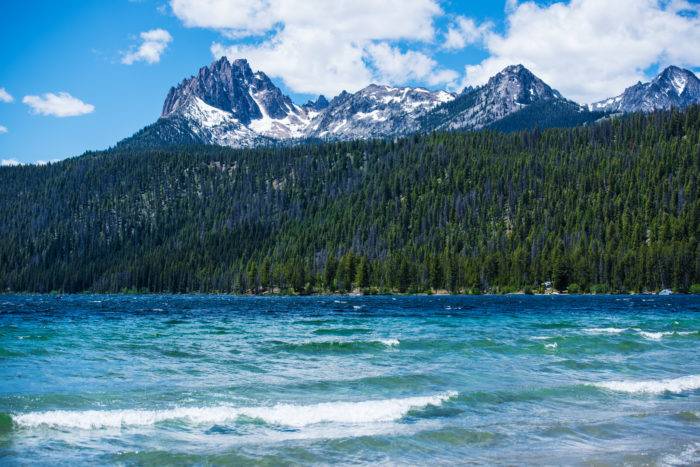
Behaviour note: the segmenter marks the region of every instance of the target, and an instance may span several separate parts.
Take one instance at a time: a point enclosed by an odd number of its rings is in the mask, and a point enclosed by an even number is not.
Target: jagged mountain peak
[[[167,117],[189,106],[191,100],[196,97],[211,106],[224,111],[232,113],[235,118],[246,124],[255,119],[262,118],[265,113],[282,119],[292,107],[291,102],[272,82],[263,72],[253,72],[246,59],[236,59],[231,62],[224,56],[207,66],[200,68],[197,74],[184,80],[176,87],[171,88],[165,101],[162,113],[162,117]],[[262,110],[257,94],[264,94],[265,98]]]
[[[424,88],[398,87],[372,83],[352,94],[344,91],[333,99],[320,117],[311,126],[310,136],[327,139],[353,139],[402,135],[420,130],[418,119],[431,109],[454,98],[452,94],[445,91],[430,91]]]
[[[485,86],[494,92],[496,97],[503,97],[510,98],[515,101],[522,104],[527,104],[542,99],[562,99],[561,94],[552,88],[534,74],[527,68],[521,64],[506,66],[502,71],[491,77]]]
[[[652,81],[658,84],[667,86],[670,85],[678,96],[681,96],[687,89],[692,91],[693,87],[697,87],[700,80],[692,71],[674,66],[668,66],[658,75]]]
[[[640,111],[649,112],[654,110],[667,109],[673,107],[682,108],[695,103],[700,103],[700,80],[692,71],[675,66],[668,66],[650,81],[645,83],[640,82],[628,88],[620,95],[591,104],[589,108],[596,110],[602,110],[610,112],[631,112]]]
[[[578,110],[578,105],[563,98],[561,94],[552,88],[521,64],[508,66],[492,77],[484,85],[473,88],[466,88],[457,96],[455,100],[437,108],[427,116],[425,125],[440,129],[477,129],[482,128],[534,104],[551,101],[561,101],[567,107],[574,107]]]
[[[330,104],[326,97],[322,94],[314,101],[310,100],[303,106],[307,109],[314,111],[321,111],[328,107]]]
[[[333,140],[393,137],[431,130],[474,130],[487,127],[508,131],[536,127],[572,126],[594,121],[607,113],[618,111],[650,110],[672,106],[682,107],[700,101],[700,81],[693,72],[674,66],[667,67],[649,82],[631,86],[621,96],[607,100],[595,107],[585,108],[565,98],[522,64],[509,65],[493,76],[485,84],[475,87],[466,87],[460,92],[434,91],[419,87],[395,86],[373,83],[353,93],[343,91],[330,100],[321,95],[303,105],[295,105],[263,71],[255,71],[245,58],[231,59],[222,56],[170,89],[164,104],[161,118],[146,131],[149,146],[159,139],[167,140],[166,144],[189,144],[195,142],[241,147],[318,138]]]

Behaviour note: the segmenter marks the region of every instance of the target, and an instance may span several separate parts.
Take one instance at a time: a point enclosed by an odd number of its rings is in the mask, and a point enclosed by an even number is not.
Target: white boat
[[[668,289],[662,289],[658,294],[658,295],[663,296],[671,295],[673,294],[672,290]]]

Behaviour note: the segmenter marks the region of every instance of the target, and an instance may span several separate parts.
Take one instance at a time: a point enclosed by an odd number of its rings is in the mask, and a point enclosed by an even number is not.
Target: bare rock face
[[[459,94],[414,87],[396,87],[372,84],[354,93],[344,91],[329,101],[323,96],[298,106],[275,85],[265,73],[253,70],[245,59],[230,61],[224,57],[201,69],[169,91],[159,120],[128,139],[128,144],[140,144],[150,146],[201,143],[240,147],[293,143],[310,139],[341,140],[394,137],[435,130],[475,130],[483,128],[511,131],[537,127],[572,126],[589,123],[610,113],[644,111],[686,106],[700,101],[700,80],[690,71],[670,66],[650,82],[634,85],[619,96],[585,107],[565,98],[522,65],[508,66],[482,86],[464,88]]]
[[[678,108],[683,108],[693,104],[700,103],[700,80],[692,71],[674,66],[669,66],[656,76],[652,81],[645,83],[640,82],[628,88],[620,95],[594,103],[588,107],[592,110],[601,110],[609,112],[635,112],[639,111],[646,112],[663,109]]]
[[[419,118],[437,105],[454,100],[454,95],[444,91],[435,92],[420,88],[394,87],[372,84],[353,94],[345,92],[333,99],[321,115],[313,121],[308,132],[309,136],[324,139],[346,140],[403,135],[420,131]]]
[[[547,101],[566,101],[559,92],[553,89],[522,65],[513,65],[507,67],[491,78],[485,85],[474,88],[467,88],[453,101],[436,109],[426,118],[426,125],[441,129],[453,130],[458,129],[479,129],[490,125],[509,115],[522,110],[532,105]]]
[[[263,72],[253,72],[245,59],[230,61],[224,57],[211,64],[170,90],[164,104],[161,119],[172,122],[178,120],[177,128],[190,128],[192,135],[188,135],[187,141],[193,139],[205,143],[244,147],[310,138],[332,139],[336,140],[402,135],[420,130],[418,118],[437,105],[452,100],[454,95],[445,91],[434,92],[418,88],[371,85],[353,94],[344,91],[330,101],[323,96],[302,106],[295,105]]]
[[[245,59],[234,60],[231,64],[227,58],[223,57],[209,66],[201,68],[197,75],[184,80],[180,85],[171,89],[164,103],[162,116],[167,117],[187,105],[188,101],[196,97],[211,106],[230,113],[242,124],[248,124],[253,120],[263,118],[264,115],[278,119],[286,117],[289,112],[295,110],[294,106],[290,99],[281,92],[263,72],[254,73]]]

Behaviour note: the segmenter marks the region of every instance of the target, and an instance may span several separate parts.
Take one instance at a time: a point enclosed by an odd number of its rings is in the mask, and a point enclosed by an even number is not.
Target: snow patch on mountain
[[[394,137],[432,130],[474,130],[488,127],[513,129],[540,126],[577,125],[600,118],[601,114],[589,115],[589,110],[606,113],[642,111],[684,106],[700,102],[700,80],[690,71],[670,66],[648,83],[640,83],[627,89],[623,94],[584,107],[566,99],[522,65],[510,65],[494,76],[483,86],[466,88],[459,94],[413,87],[400,87],[372,84],[354,93],[344,91],[329,101],[323,95],[303,105],[294,104],[262,71],[253,72],[245,58],[229,61],[224,56],[169,90],[160,120],[148,128],[149,145],[162,139],[164,144],[184,144],[201,143],[240,147],[249,147],[310,139],[343,140]]]
[[[645,83],[640,82],[628,88],[621,94],[613,98],[603,100],[589,105],[589,109],[613,112],[633,112],[640,111],[647,112],[675,107],[683,108],[693,104],[700,103],[700,79],[691,71],[670,65],[649,82]]]

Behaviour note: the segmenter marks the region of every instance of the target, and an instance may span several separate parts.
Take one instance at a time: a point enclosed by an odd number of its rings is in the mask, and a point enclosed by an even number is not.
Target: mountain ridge
[[[627,88],[620,95],[599,101],[589,105],[589,110],[599,110],[609,112],[631,112],[640,111],[647,112],[666,109],[673,107],[683,108],[689,105],[700,102],[700,80],[692,71],[674,66],[668,66],[649,82],[645,83],[640,82]]]
[[[375,138],[390,138],[430,131],[464,131],[491,128],[503,131],[513,131],[531,128],[564,127],[585,124],[613,113],[653,110],[687,106],[700,101],[700,81],[691,71],[669,66],[650,82],[637,84],[628,88],[619,96],[588,105],[581,105],[566,98],[521,64],[507,66],[481,86],[465,88],[460,94],[441,90],[433,91],[419,87],[399,87],[377,84],[371,84],[353,93],[345,91],[329,100],[323,95],[302,105],[295,104],[263,71],[253,71],[247,60],[242,58],[231,61],[222,57],[169,89],[160,118],[131,137],[121,141],[118,146],[152,147],[195,143],[239,147],[296,143],[309,140],[336,141]]]

